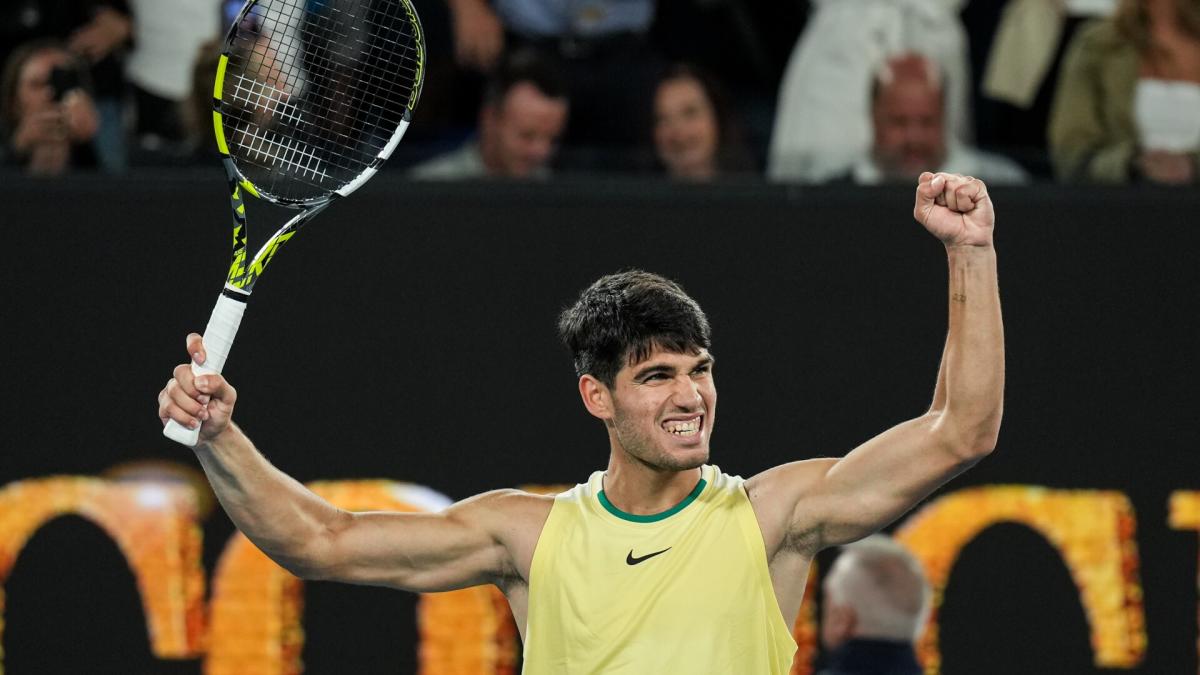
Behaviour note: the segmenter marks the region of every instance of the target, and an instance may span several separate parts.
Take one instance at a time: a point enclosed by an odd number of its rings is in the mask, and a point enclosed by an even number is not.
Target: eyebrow
[[[664,374],[673,375],[676,371],[674,367],[666,364],[659,363],[650,365],[636,372],[633,376],[633,380],[640,380],[651,375],[660,373]],[[710,354],[705,354],[692,368],[692,370],[706,366],[711,367],[715,362],[715,357]]]

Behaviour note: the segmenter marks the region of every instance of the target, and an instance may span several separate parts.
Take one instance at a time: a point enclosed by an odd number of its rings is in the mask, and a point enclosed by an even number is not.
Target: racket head
[[[351,192],[372,176],[392,152],[410,121],[422,89],[425,67],[424,37],[418,15],[410,0],[249,0],[241,9],[224,42],[214,86],[214,132],[232,178],[253,195],[284,206],[310,207]]]

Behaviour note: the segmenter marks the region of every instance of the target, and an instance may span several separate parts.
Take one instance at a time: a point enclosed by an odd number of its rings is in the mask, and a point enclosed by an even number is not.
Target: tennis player
[[[784,464],[744,481],[708,463],[717,402],[708,322],[695,301],[673,282],[645,272],[626,272],[598,279],[561,318],[559,330],[574,356],[582,402],[589,413],[604,422],[610,445],[609,466],[569,491],[550,497],[505,489],[478,495],[436,514],[352,513],[335,508],[268,463],[231,419],[237,392],[219,375],[195,376],[182,364],[159,396],[159,417],[201,429],[197,455],[223,506],[238,527],[273,560],[299,577],[388,586],[413,591],[441,591],[492,582],[506,594],[525,643],[524,670],[528,675],[594,673],[704,673],[787,674],[796,648],[790,628],[800,606],[809,565],[817,551],[863,538],[898,518],[926,495],[991,452],[996,443],[1002,412],[1004,353],[993,236],[994,212],[984,183],[971,177],[925,173],[920,177],[913,215],[945,245],[949,261],[949,331],[931,407],[926,413],[883,432],[839,459],[814,459]],[[205,352],[199,335],[188,338],[189,355],[202,363]]]

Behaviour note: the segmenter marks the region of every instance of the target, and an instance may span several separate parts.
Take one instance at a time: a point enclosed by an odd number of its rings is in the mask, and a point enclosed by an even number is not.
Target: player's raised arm
[[[859,539],[889,524],[949,479],[973,465],[995,449],[1002,415],[1004,378],[1004,344],[993,239],[994,213],[984,182],[969,177],[925,173],[920,177],[913,216],[945,245],[949,264],[949,329],[932,405],[926,413],[883,432],[840,459],[812,460],[783,465],[752,478],[747,487],[767,527],[780,533],[779,542],[798,542],[807,552]]]
[[[237,527],[272,560],[299,577],[388,586],[415,591],[439,591],[492,582],[501,585],[515,573],[506,543],[506,529],[521,521],[535,498],[513,491],[491,492],[459,503],[437,514],[391,513],[353,513],[336,508],[269,463],[231,419],[237,392],[218,373],[195,377],[187,364],[176,367],[173,377],[159,395],[159,416],[164,424],[171,419],[189,428],[200,427],[200,442],[194,449],[218,498]],[[187,351],[203,360],[204,351],[199,335],[191,335]]]

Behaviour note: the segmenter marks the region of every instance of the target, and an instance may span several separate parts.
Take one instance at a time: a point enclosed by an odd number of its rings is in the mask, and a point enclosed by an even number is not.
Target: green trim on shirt
[[[676,505],[665,511],[656,514],[644,515],[629,514],[615,507],[608,499],[603,489],[598,492],[598,498],[601,504],[610,514],[627,521],[639,523],[648,523],[661,521],[679,512],[695,500],[700,494],[707,484],[705,479],[701,478],[692,492]]]

